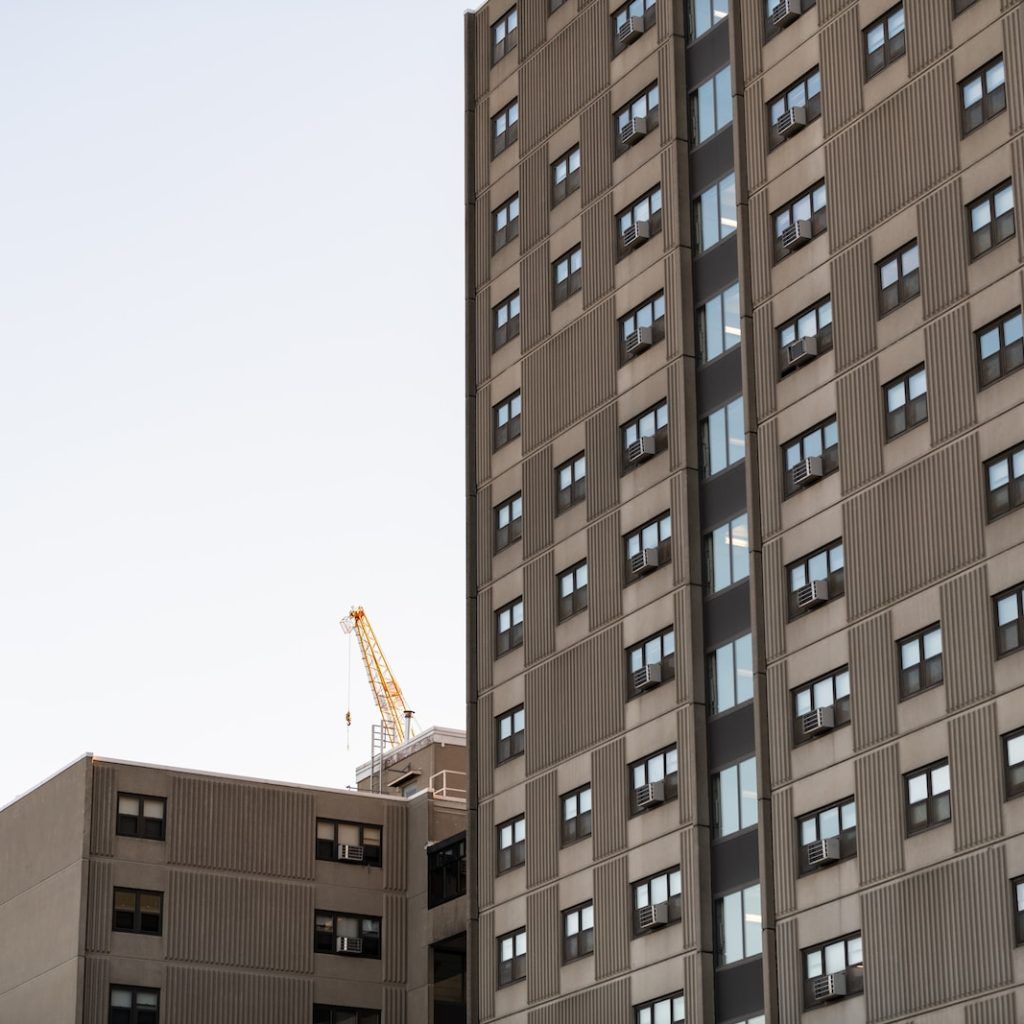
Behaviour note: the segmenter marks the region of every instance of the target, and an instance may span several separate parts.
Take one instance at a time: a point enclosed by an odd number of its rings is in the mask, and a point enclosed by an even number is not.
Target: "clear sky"
[[[35,0],[0,4],[0,737],[0,805],[84,753],[334,786],[348,785],[370,745],[371,695],[353,646],[351,751],[345,747],[349,642],[337,623],[353,602],[365,605],[421,724],[464,725],[463,231],[462,0]]]

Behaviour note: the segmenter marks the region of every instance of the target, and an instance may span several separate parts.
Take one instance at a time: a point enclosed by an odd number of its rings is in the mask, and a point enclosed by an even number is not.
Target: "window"
[[[689,30],[689,41],[693,41],[700,37],[728,16],[728,0],[690,0],[688,24]],[[675,1018],[665,1018],[669,1020]]]
[[[974,4],[978,0],[953,0],[953,6],[954,16],[957,16],[962,13]]]
[[[322,1004],[315,1004],[313,1008],[313,1024],[381,1024],[381,1018],[380,1011]]]
[[[499,609],[495,614],[497,635],[497,655],[500,656],[522,645],[523,641],[523,628],[524,610],[523,599],[520,597]]]
[[[731,67],[727,65],[699,85],[690,95],[691,138],[693,145],[699,145],[714,135],[732,122]]]
[[[665,300],[663,291],[650,298],[618,320],[619,347],[620,361],[624,363],[664,338],[665,334]]]
[[[564,621],[587,608],[588,604],[588,571],[586,561],[582,561],[558,575],[558,613],[559,621]]]
[[[985,471],[988,517],[990,521],[1024,505],[1024,444],[1020,444],[985,463]]]
[[[640,911],[647,907],[665,906],[667,922],[675,922],[681,919],[681,876],[679,867],[646,878],[632,884],[633,902],[633,922],[634,936],[643,933]]]
[[[919,248],[915,239],[906,246],[877,263],[879,294],[879,316],[883,317],[901,305],[920,294]]]
[[[516,7],[512,6],[491,28],[492,44],[492,65],[497,63],[501,58],[512,51],[517,46],[517,30],[518,24]]]
[[[784,490],[787,497],[792,496],[806,483],[835,472],[839,465],[839,444],[837,418],[833,416],[802,435],[783,445],[784,475]],[[814,460],[810,466],[806,465],[808,460]]]
[[[563,962],[567,963],[592,953],[594,946],[594,917],[593,902],[589,901],[563,912]]]
[[[466,841],[465,832],[433,845],[427,850],[428,872],[428,907],[432,908],[464,895],[467,890],[467,878]]]
[[[701,359],[706,364],[739,344],[741,340],[741,327],[739,286],[737,282],[725,290],[711,297],[697,312],[698,347]]]
[[[1018,586],[995,597],[997,632],[997,655],[1001,656],[1017,650],[1024,644],[1024,586]]]
[[[521,392],[517,391],[494,407],[494,450],[496,451],[520,435],[521,431]]]
[[[792,251],[827,230],[827,194],[824,182],[820,182],[773,214],[774,241],[774,256],[776,262],[781,261]]]
[[[973,201],[968,207],[970,244],[970,254],[972,259],[979,257],[1015,234],[1014,207],[1014,198],[1012,182],[1008,181]]]
[[[988,325],[977,332],[977,339],[979,366],[979,383],[983,387],[1024,366],[1024,325],[1021,308],[1017,309]]]
[[[498,953],[498,974],[497,985],[501,987],[522,980],[526,977],[526,928],[521,928],[516,931],[501,936],[497,939]]]
[[[557,492],[556,497],[557,512],[561,513],[586,498],[586,459],[584,453],[580,453],[556,469]]]
[[[701,477],[708,478],[745,459],[745,435],[743,399],[741,395],[712,413],[701,422],[700,430],[701,446]]]
[[[816,67],[767,103],[768,117],[768,141],[770,150],[782,144],[791,133],[799,128],[811,123],[821,116],[821,77],[820,68]],[[787,114],[791,115],[780,124],[780,119]]]
[[[1005,64],[1001,55],[960,83],[962,109],[961,116],[962,134],[965,136],[1006,109],[1005,74]]]
[[[869,79],[904,55],[906,47],[904,10],[901,2],[867,27],[864,31],[866,70],[866,78]]]
[[[668,564],[671,560],[671,517],[668,512],[645,524],[625,537],[624,543],[627,577],[627,582],[631,582],[656,567]]]
[[[849,671],[846,666],[794,690],[795,733],[793,741],[797,744],[815,738],[816,734],[806,734],[801,725],[802,719],[813,712],[823,709],[831,709],[833,728],[848,724],[851,720],[851,707]]]
[[[660,233],[662,225],[662,191],[659,185],[617,215],[617,259],[622,259],[646,240]]]
[[[755,884],[715,900],[716,946],[716,962],[719,967],[757,956],[762,954],[762,926],[760,886]]]
[[[807,613],[819,605],[843,595],[845,591],[844,554],[842,542],[838,541],[827,547],[818,550],[786,568],[789,584],[788,607],[791,620]]]
[[[562,845],[569,845],[592,834],[592,793],[591,786],[587,784],[561,797],[562,816],[561,821],[561,833]]]
[[[518,99],[514,99],[491,119],[492,127],[492,156],[496,157],[515,142],[518,137],[518,122],[519,116]]]
[[[628,697],[635,696],[654,685],[674,678],[675,647],[674,628],[669,628],[627,649],[626,653]]]
[[[674,745],[629,765],[631,785],[631,814],[636,815],[675,798],[678,793],[678,771],[677,750]]]
[[[745,513],[715,528],[704,538],[705,570],[705,582],[712,593],[717,593],[749,577],[749,552],[748,519]]]
[[[522,537],[522,493],[517,493],[495,508],[495,550],[500,551]]]
[[[520,295],[518,290],[494,308],[493,313],[493,350],[497,351],[509,341],[518,336],[520,331]]]
[[[1014,920],[1016,945],[1024,944],[1024,877],[1013,879],[1012,885],[1014,892]]]
[[[942,645],[942,633],[939,625],[933,625],[898,642],[900,665],[900,690],[901,698],[908,698],[924,690],[941,684],[943,680]]]
[[[924,768],[905,775],[907,805],[906,812],[907,834],[909,836],[949,821],[951,817],[950,776],[948,758]]]
[[[656,81],[614,114],[615,137],[615,157],[624,154],[631,146],[658,126],[660,118],[660,103],[658,83]]]
[[[707,656],[707,672],[712,701],[712,714],[718,714],[753,700],[753,671],[751,634],[746,634],[715,649]]]
[[[144,988],[120,986],[112,986],[110,990],[109,1024],[159,1024],[159,990]]]
[[[559,305],[582,288],[582,247],[578,245],[558,259],[553,265],[554,305]]]
[[[122,836],[163,840],[165,835],[166,798],[124,793],[118,793],[116,833]]]
[[[549,13],[553,13],[563,6],[566,0],[549,0]]]
[[[381,919],[377,917],[366,917],[329,911],[317,910],[315,916],[314,952],[379,959],[380,955]]]
[[[766,33],[767,38],[771,38],[783,29],[805,11],[815,6],[816,0],[765,0],[765,7],[767,16]]]
[[[668,449],[668,405],[666,400],[645,411],[621,427],[622,457],[622,472],[632,471],[645,458]],[[646,438],[648,443],[641,444]]]
[[[382,863],[382,826],[326,819],[317,819],[316,832],[316,859],[331,861],[357,861],[365,865],[380,867]]]
[[[131,889],[115,888],[113,899],[113,930],[160,936],[162,931],[162,893]]]
[[[1006,798],[1009,799],[1024,794],[1024,728],[1004,736],[1004,746],[1005,760],[1004,765]]]
[[[780,326],[777,330],[780,349],[780,377],[784,375],[811,358],[831,350],[833,346],[832,333],[832,306],[830,296],[821,301]]]
[[[685,998],[682,991],[638,1006],[634,1008],[634,1024],[683,1024],[685,1020]],[[726,0],[716,0],[723,4]]]
[[[656,0],[631,0],[612,14],[614,36],[613,50],[616,55],[635,40],[636,36],[655,24],[656,16]]]
[[[927,420],[927,384],[925,367],[920,365],[893,381],[885,385],[886,429],[887,439],[892,439],[903,434]]]
[[[856,856],[857,821],[855,800],[851,797],[797,818],[798,840],[800,845],[799,868],[802,874],[824,866],[835,861],[818,859],[811,863],[808,846],[829,840],[835,840],[836,852],[839,859]]]
[[[517,193],[493,212],[493,251],[496,253],[507,244],[519,235],[519,197]]]
[[[496,734],[497,738],[496,761],[500,764],[524,753],[525,745],[525,711],[523,705],[519,705],[496,718]]]
[[[704,252],[736,231],[737,223],[735,188],[735,175],[731,173],[700,194],[694,204],[694,223],[696,235],[695,243],[699,252]]]
[[[552,206],[556,205],[580,188],[581,180],[581,147],[577,144],[555,162],[552,166]]]
[[[754,826],[758,822],[756,759],[752,757],[724,769],[712,776],[712,787],[714,832],[715,838],[721,838]]]
[[[863,973],[863,953],[860,933],[839,939],[803,951],[804,967],[804,1001],[806,1009],[813,1009],[827,999],[833,1001],[837,995],[826,995],[828,988],[828,976],[843,975],[845,980],[845,996],[837,998],[847,998],[861,994],[864,986]]]
[[[524,815],[520,815],[515,818],[499,824],[496,828],[498,840],[497,869],[499,874],[524,865],[526,857],[526,821]]]

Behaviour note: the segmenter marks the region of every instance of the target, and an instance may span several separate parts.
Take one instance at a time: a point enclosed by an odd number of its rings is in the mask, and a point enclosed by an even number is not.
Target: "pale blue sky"
[[[352,753],[344,749],[348,642],[337,621],[353,602],[365,604],[421,722],[462,726],[464,674],[462,15],[466,0],[107,0],[0,0],[0,697],[0,805],[83,752],[329,785],[346,785],[368,749],[371,698],[359,664],[354,660]]]

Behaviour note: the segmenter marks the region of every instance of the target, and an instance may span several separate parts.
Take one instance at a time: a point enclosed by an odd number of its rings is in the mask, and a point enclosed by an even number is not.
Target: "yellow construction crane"
[[[362,607],[353,607],[340,624],[346,634],[355,633],[374,698],[380,713],[385,740],[388,747],[396,745],[413,735],[413,712],[407,706],[401,689],[391,670],[368,617]],[[351,726],[351,711],[346,712],[346,723]]]

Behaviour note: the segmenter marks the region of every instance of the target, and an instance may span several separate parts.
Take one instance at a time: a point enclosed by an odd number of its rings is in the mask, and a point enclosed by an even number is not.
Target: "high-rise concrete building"
[[[1024,183],[1024,5],[1012,0],[493,0],[466,18],[468,559],[471,1020],[533,1024],[809,1021],[1012,1024],[1024,1013],[1024,645],[1024,344],[1021,325],[1023,232],[1013,199]]]

